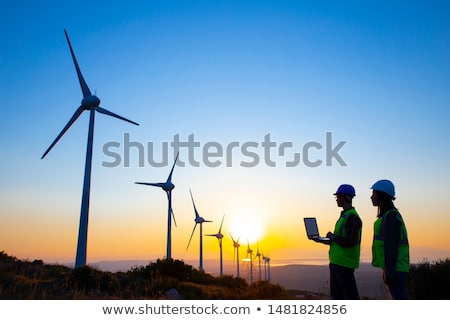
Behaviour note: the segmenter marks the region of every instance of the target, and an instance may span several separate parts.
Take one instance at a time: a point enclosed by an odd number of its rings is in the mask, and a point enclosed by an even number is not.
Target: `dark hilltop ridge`
[[[156,261],[145,266],[134,267],[125,272],[114,272],[104,271],[88,266],[73,268],[61,265],[51,264],[45,264],[42,260],[24,261],[8,255],[4,251],[0,251],[0,299],[40,300],[75,299],[127,299],[131,300],[150,299],[166,299],[211,300],[217,299],[230,300],[269,299],[294,299],[298,297],[317,299],[328,299],[325,295],[311,293],[298,290],[286,290],[280,285],[271,283],[267,281],[260,281],[249,284],[245,279],[227,275],[220,277],[216,277],[194,268],[180,260],[166,259]]]
[[[276,300],[311,299],[330,299],[323,284],[317,283],[317,291],[295,289],[282,285],[283,281],[275,281],[278,271],[285,274],[290,273],[287,283],[295,278],[295,273],[305,271],[308,266],[286,266],[273,268],[274,281],[259,281],[249,284],[246,279],[227,275],[216,277],[195,268],[180,260],[160,259],[145,266],[134,267],[127,271],[112,272],[100,270],[94,267],[87,266],[75,268],[54,264],[46,264],[41,260],[28,261],[20,260],[0,250],[0,299],[16,300],[99,299],[120,299],[137,300],[146,299],[229,300],[272,299]],[[450,299],[450,257],[432,262],[426,261],[412,265],[409,280],[409,299]],[[388,299],[382,296],[362,296],[363,299]]]

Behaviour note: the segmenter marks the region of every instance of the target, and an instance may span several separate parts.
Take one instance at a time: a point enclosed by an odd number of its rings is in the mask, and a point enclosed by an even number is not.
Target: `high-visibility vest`
[[[395,270],[402,272],[408,272],[410,267],[409,245],[406,227],[402,218],[400,214],[397,209],[391,209],[377,219],[374,224],[374,235],[372,247],[372,265],[380,268],[385,269],[385,250],[384,246],[385,242],[384,225],[384,221],[388,214],[395,214],[396,218],[401,222],[401,228],[399,236],[399,244],[396,265]]]
[[[358,244],[352,247],[344,247],[335,242],[331,242],[329,252],[329,259],[331,263],[349,268],[355,269],[359,267],[360,259],[360,250],[361,232],[361,228],[358,233],[359,239]],[[355,215],[359,218],[358,214],[354,208],[351,208],[343,213],[336,223],[335,227],[334,234],[342,237],[346,237],[346,226],[347,218],[351,215]]]

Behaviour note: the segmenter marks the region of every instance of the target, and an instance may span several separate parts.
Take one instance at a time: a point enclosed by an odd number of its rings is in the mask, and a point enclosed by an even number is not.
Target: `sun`
[[[228,221],[228,228],[230,232],[234,239],[240,239],[240,243],[247,243],[252,244],[256,243],[260,241],[264,235],[265,229],[264,220],[264,214],[255,209],[244,208],[240,208],[235,210],[229,214]]]

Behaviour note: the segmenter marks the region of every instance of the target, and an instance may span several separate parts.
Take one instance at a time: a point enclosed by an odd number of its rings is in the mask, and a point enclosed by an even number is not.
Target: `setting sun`
[[[247,208],[241,208],[229,214],[227,218],[228,220],[228,228],[233,238],[237,239],[239,238],[241,244],[247,243],[253,244],[261,240],[264,235],[265,230],[264,213],[255,209]]]

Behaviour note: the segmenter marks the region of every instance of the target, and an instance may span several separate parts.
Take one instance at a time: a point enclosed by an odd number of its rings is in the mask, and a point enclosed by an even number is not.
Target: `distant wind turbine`
[[[259,242],[257,245],[257,251],[256,256],[258,260],[258,270],[259,276],[258,280],[261,281],[262,279],[261,272],[262,274],[261,265],[261,257],[262,255],[260,251],[259,250]]]
[[[240,277],[240,271],[239,264],[240,266],[239,255],[239,249],[240,245],[239,242],[239,238],[236,240],[235,241],[233,237],[230,232],[230,236],[233,242],[234,252],[233,260],[235,259],[237,267],[237,277]]]
[[[217,238],[219,243],[220,255],[220,276],[224,275],[223,274],[223,263],[222,244],[222,240],[224,236],[221,232],[224,218],[224,216],[223,216],[218,233],[214,234],[207,234],[207,236],[213,236]]]
[[[43,159],[84,111],[90,111],[90,116],[85,163],[85,170],[83,188],[81,209],[79,229],[75,267],[85,266],[86,264],[87,239],[89,212],[90,190],[91,178],[93,143],[95,111],[138,125],[138,123],[134,122],[100,107],[100,99],[96,96],[92,94],[80,70],[78,63],[71,45],[67,31],[64,30],[65,34],[76,70],[83,95],[80,108],[79,106],[69,121],[46,151],[44,153],[40,159]]]
[[[264,263],[265,280],[270,282],[271,281],[270,268],[270,257],[266,256],[263,253],[262,255]]]
[[[248,240],[247,253],[247,260],[249,261],[250,273],[250,277],[249,275],[250,281],[250,285],[253,281],[253,251],[250,247],[249,245],[249,241]]]
[[[172,190],[176,187],[172,182],[172,176],[179,154],[178,152],[177,154],[172,167],[169,175],[166,181],[160,183],[156,183],[134,182],[137,184],[152,186],[159,187],[163,189],[166,193],[168,200],[168,211],[167,234],[167,240],[166,255],[166,259],[172,259],[171,246],[171,227],[172,217],[176,227],[176,222],[172,207]]]
[[[188,245],[186,250],[188,250],[191,241],[197,225],[198,223],[200,226],[200,248],[199,265],[199,269],[203,271],[203,237],[202,224],[205,222],[211,222],[213,221],[206,220],[202,217],[199,214],[195,205],[191,190],[190,189],[190,193],[194,209],[195,215],[195,224],[189,240]]]

